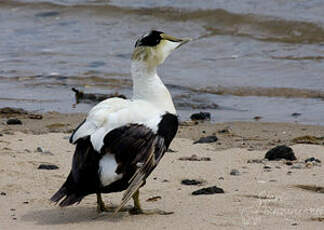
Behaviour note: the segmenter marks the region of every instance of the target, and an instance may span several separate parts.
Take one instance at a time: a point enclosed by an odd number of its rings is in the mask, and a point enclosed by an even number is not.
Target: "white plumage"
[[[138,189],[144,185],[146,179],[157,165],[163,156],[177,132],[178,122],[174,105],[170,93],[160,79],[156,70],[157,66],[162,63],[172,51],[188,41],[188,39],[179,39],[158,31],[153,31],[137,41],[132,58],[131,72],[133,80],[133,95],[132,99],[113,98],[102,101],[90,110],[86,119],[74,132],[70,138],[70,142],[77,145],[73,160],[72,169],[66,181],[51,199],[56,203],[64,197],[59,206],[65,206],[80,202],[87,194],[97,193],[98,205],[100,210],[106,210],[99,194],[126,190],[121,203],[116,212],[122,208],[129,199],[133,196],[136,212],[143,213],[138,200]]]

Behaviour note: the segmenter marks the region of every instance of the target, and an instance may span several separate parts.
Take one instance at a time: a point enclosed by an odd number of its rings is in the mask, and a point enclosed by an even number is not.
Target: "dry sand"
[[[324,186],[323,168],[320,164],[307,168],[303,162],[307,157],[314,157],[324,162],[324,148],[323,141],[316,144],[294,144],[293,138],[306,135],[324,136],[324,127],[307,126],[303,125],[249,122],[238,122],[222,124],[214,124],[204,123],[192,126],[183,126],[170,148],[176,152],[168,152],[148,180],[146,186],[141,189],[141,200],[144,208],[160,208],[167,211],[175,211],[172,215],[132,216],[127,213],[120,213],[113,217],[111,213],[96,214],[96,195],[87,196],[79,205],[62,209],[50,203],[49,198],[63,183],[70,169],[74,146],[69,144],[67,139],[72,128],[83,119],[84,115],[65,115],[53,113],[44,115],[42,120],[31,120],[22,115],[18,117],[23,121],[23,125],[9,126],[5,124],[7,118],[1,117],[0,135],[0,229],[79,229],[203,229],[324,229],[324,194],[295,187],[295,185],[309,185]],[[269,148],[283,143],[291,145],[298,159],[291,167],[283,161],[256,163],[246,163],[250,159],[262,159]],[[197,189],[214,185],[223,188],[226,193],[220,194],[193,196],[191,193]],[[220,139],[216,142],[209,144],[192,144],[201,136],[214,134]],[[106,203],[119,204],[122,193],[103,195]],[[182,179],[196,179],[205,181],[202,186],[188,186],[180,184]],[[193,154],[202,157],[209,157],[211,161],[180,161],[179,157],[189,157]],[[56,164],[60,168],[56,170],[41,170],[37,167],[43,163]],[[238,169],[241,174],[234,176],[229,174],[232,169]],[[162,197],[153,203],[146,200],[155,196]],[[50,153],[36,152],[37,146]],[[265,169],[265,164],[271,168]]]

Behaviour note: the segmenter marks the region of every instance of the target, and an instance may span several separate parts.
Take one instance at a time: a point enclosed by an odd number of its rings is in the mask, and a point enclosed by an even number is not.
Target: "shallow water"
[[[63,112],[87,112],[93,104],[80,104],[73,106],[75,102],[72,86],[87,92],[108,93],[119,92],[131,97],[131,85],[129,69],[131,54],[136,38],[151,29],[158,29],[177,36],[192,37],[194,40],[171,55],[159,70],[159,75],[168,85],[174,97],[176,106],[182,119],[186,119],[192,111],[208,110],[212,112],[213,121],[252,120],[256,116],[262,116],[264,121],[282,121],[307,123],[324,125],[324,2],[320,0],[244,0],[238,1],[230,0],[201,2],[192,0],[185,2],[178,0],[145,1],[69,0],[23,0],[19,1],[1,0],[0,5],[0,107],[13,106],[42,112],[52,110]],[[297,117],[290,116],[292,113],[302,113]]]

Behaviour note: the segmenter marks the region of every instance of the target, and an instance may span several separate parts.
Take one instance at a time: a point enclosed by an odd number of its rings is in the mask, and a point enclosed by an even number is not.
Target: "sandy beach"
[[[86,114],[69,114],[49,113],[42,115],[42,119],[30,119],[30,114],[1,115],[0,135],[0,170],[1,174],[0,187],[0,229],[158,229],[322,229],[324,216],[323,191],[324,182],[322,163],[305,164],[305,159],[312,157],[324,162],[324,150],[323,139],[314,137],[324,137],[324,127],[282,123],[239,122],[212,124],[208,122],[200,123],[187,122],[182,124],[177,136],[170,147],[171,151],[167,153],[157,168],[149,178],[146,186],[141,189],[141,201],[144,208],[158,208],[175,213],[167,216],[154,215],[150,216],[132,216],[127,213],[118,213],[115,217],[110,213],[96,214],[96,195],[87,196],[79,205],[62,209],[49,202],[50,197],[64,181],[69,171],[74,148],[68,141],[69,133],[84,118]],[[269,149],[282,144],[290,146],[298,159],[289,164],[284,160],[276,161],[266,161],[262,160]],[[223,189],[225,193],[193,196],[192,191],[211,186],[216,186]],[[104,199],[107,204],[119,204],[122,193],[104,194]],[[202,136],[216,135],[218,139],[215,143],[192,144]],[[8,118],[15,117],[22,121],[22,125],[6,125]],[[201,181],[201,185],[185,185],[180,182],[185,179]],[[52,164],[59,167],[54,170],[37,169],[42,164]],[[188,161],[193,155],[202,161]]]

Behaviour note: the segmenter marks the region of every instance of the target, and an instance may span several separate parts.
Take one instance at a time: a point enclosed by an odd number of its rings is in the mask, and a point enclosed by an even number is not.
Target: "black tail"
[[[87,195],[92,193],[96,193],[100,187],[100,181],[98,173],[99,165],[99,161],[101,157],[99,153],[94,150],[90,141],[90,137],[86,137],[77,141],[76,149],[73,158],[72,169],[68,177],[65,182],[59,190],[52,196],[50,200],[56,203],[60,201],[59,205],[62,207],[71,205],[79,202]]]
[[[79,194],[79,196],[73,188],[74,186],[75,188],[71,172],[66,181],[62,186],[50,199],[53,202],[58,203],[61,199],[62,201],[58,205],[62,207],[67,206],[80,202],[84,196],[84,195]]]

